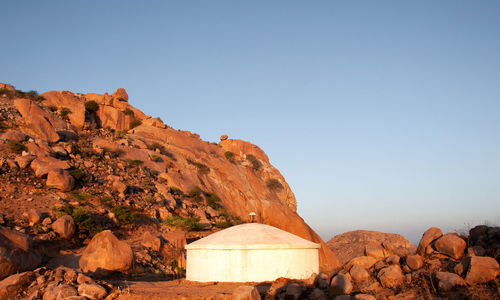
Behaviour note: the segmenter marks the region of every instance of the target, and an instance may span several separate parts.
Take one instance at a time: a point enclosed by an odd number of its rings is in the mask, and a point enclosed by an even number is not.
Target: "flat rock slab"
[[[269,286],[257,285],[257,283],[204,283],[188,281],[184,279],[178,280],[152,282],[136,281],[128,281],[120,283],[121,288],[121,292],[116,299],[165,299],[231,299],[234,290],[243,285],[251,285],[256,286],[261,293],[268,289]]]

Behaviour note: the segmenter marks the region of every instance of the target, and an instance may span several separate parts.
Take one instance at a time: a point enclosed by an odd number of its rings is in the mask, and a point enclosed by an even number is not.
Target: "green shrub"
[[[15,98],[23,98],[30,99],[36,101],[40,101],[44,100],[44,97],[40,96],[39,95],[37,91],[31,90],[27,92],[24,92],[20,90],[10,91],[12,90],[2,89],[4,88],[0,89],[0,95],[6,96],[10,99]]]
[[[196,167],[198,169],[198,173],[201,175],[204,175],[209,173],[210,172],[210,168],[207,166],[201,163],[196,162],[189,159],[187,159],[187,162],[192,165]]]
[[[148,145],[148,149],[151,150],[156,151],[157,148],[163,156],[164,155],[171,159],[171,160],[176,161],[176,159],[173,154],[168,151],[164,146],[158,143],[155,143]]]
[[[144,162],[145,161],[139,160],[128,160],[127,162],[129,167],[136,167],[141,166]]]
[[[186,230],[195,231],[204,229],[203,225],[199,223],[199,218],[189,217],[185,218],[178,216],[174,216],[167,218],[164,222],[169,225],[172,226]]]
[[[146,195],[144,198],[144,199],[147,203],[154,204],[156,201],[152,195]]]
[[[248,160],[251,164],[253,169],[256,170],[260,169],[262,165],[262,164],[255,156],[251,154],[247,154],[246,156],[247,162]]]
[[[69,120],[69,114],[72,113],[70,109],[65,107],[63,107],[59,110],[59,114],[61,118],[65,120]]]
[[[201,193],[201,189],[198,187],[196,186],[192,188],[188,191],[188,197],[192,199],[194,201],[198,203],[200,203],[202,200]]]
[[[101,196],[100,198],[99,196],[99,200],[98,198],[100,204],[104,206],[110,206],[110,204],[113,199],[113,197],[109,196]]]
[[[65,215],[72,215],[73,211],[73,206],[69,204],[65,204],[64,206],[57,207],[53,206],[52,209],[55,213],[57,217],[59,217]]]
[[[163,160],[161,157],[155,154],[151,155],[151,160],[154,162],[162,162]]]
[[[215,209],[220,205],[218,205],[221,201],[221,199],[214,193],[206,193],[205,196],[206,201],[208,206],[209,206]]]
[[[228,228],[234,225],[230,222],[228,221],[222,221],[220,222],[216,222],[215,227],[222,229]]]
[[[7,143],[11,151],[16,153],[20,153],[25,150],[26,150],[26,148],[23,144],[13,140],[7,140]]]
[[[99,105],[94,101],[92,100],[90,101],[86,101],[85,104],[85,110],[90,113],[95,112],[99,109]]]
[[[56,112],[58,109],[58,107],[56,106],[50,106],[48,107],[51,112]]]
[[[80,202],[83,201],[85,201],[91,197],[92,197],[91,195],[84,193],[81,192],[77,190],[72,190],[74,191],[69,192],[70,196],[71,196],[76,200]]]
[[[112,208],[111,211],[120,222],[120,223],[125,224],[129,224],[133,223],[135,219],[135,215],[131,210],[129,207],[120,205]]]
[[[169,187],[170,193],[174,194],[178,194],[178,195],[182,194],[182,192],[178,187],[174,186],[171,186]]]
[[[122,111],[125,115],[134,116],[134,111],[127,107],[126,109]]]
[[[129,129],[132,129],[142,124],[143,123],[139,120],[135,119],[136,120],[131,121],[129,125]]]
[[[268,188],[272,191],[282,190],[283,188],[283,186],[279,180],[273,178],[271,179],[266,180],[266,184]]]
[[[75,178],[75,180],[88,183],[92,181],[92,176],[81,169],[72,169],[67,172],[69,172],[71,176]]]
[[[84,209],[80,207],[75,209],[74,209],[71,215],[75,223],[80,231],[84,230],[89,232],[91,236],[93,236],[98,233],[102,231],[101,227],[96,225],[94,220],[89,212]]]
[[[224,154],[225,158],[231,161],[234,159],[234,153],[230,151],[226,151]]]

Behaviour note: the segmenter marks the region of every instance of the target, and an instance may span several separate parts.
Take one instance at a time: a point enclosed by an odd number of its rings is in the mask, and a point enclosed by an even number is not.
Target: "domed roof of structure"
[[[231,227],[215,233],[185,246],[186,249],[286,249],[316,249],[320,248],[320,244],[314,243],[282,230],[272,226],[256,223],[249,223]]]

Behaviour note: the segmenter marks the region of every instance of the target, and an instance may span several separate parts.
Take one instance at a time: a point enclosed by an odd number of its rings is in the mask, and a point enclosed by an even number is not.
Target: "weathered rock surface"
[[[417,255],[411,255],[407,257],[406,258],[406,262],[408,266],[409,267],[413,270],[417,270],[423,267],[424,262],[422,257],[420,255],[416,254]]]
[[[440,228],[432,227],[427,230],[424,233],[420,241],[417,249],[417,253],[421,255],[424,255],[427,247],[428,246],[435,240],[442,236],[443,234]]]
[[[126,243],[117,239],[108,229],[95,235],[84,251],[79,261],[79,264],[83,272],[110,271],[127,271],[132,267],[133,259],[133,253],[131,247]]]
[[[61,130],[66,127],[63,121],[53,117],[43,110],[37,104],[30,100],[26,99],[15,99],[14,104],[16,108],[21,114],[29,127],[35,135],[49,142],[56,142],[60,139],[57,130],[59,129]]]
[[[334,277],[333,277],[332,281],[330,285],[329,292],[330,297],[332,297],[338,295],[343,295],[352,293],[353,287],[350,275],[346,274],[339,274]]]
[[[448,233],[441,237],[435,242],[434,247],[437,251],[441,253],[449,256],[455,259],[459,259],[463,256],[466,246],[466,242],[456,234]]]
[[[25,272],[13,275],[12,275],[0,281],[0,300],[6,300],[16,296],[29,285],[34,278],[33,272]]]
[[[465,280],[456,274],[447,272],[437,272],[435,276],[438,282],[438,286],[441,291],[449,291],[458,286],[465,286],[466,284]]]
[[[377,276],[382,286],[386,288],[397,288],[403,285],[405,280],[405,277],[399,265],[391,265],[387,267],[380,270]]]
[[[500,267],[498,263],[494,258],[490,257],[485,257],[473,256],[475,257],[470,257],[468,263],[469,267],[466,275],[466,279],[467,283],[471,284],[484,283],[494,280],[498,276],[500,272]]]
[[[92,300],[97,299],[97,300],[104,299],[107,295],[107,293],[105,289],[101,286],[95,283],[83,283],[79,285],[78,289],[78,293],[80,296],[84,296]]]
[[[46,185],[50,188],[54,188],[58,189],[62,191],[71,191],[73,187],[75,182],[73,177],[67,171],[60,169],[49,170],[47,177]]]
[[[0,226],[0,279],[16,272],[20,272],[33,269],[41,263],[42,258],[40,254],[32,249],[29,237],[24,234]]]
[[[407,240],[403,236],[396,234],[378,232],[374,231],[360,230],[352,231],[341,234],[334,237],[327,242],[328,246],[338,258],[340,263],[344,264],[353,258],[365,255],[367,246],[371,247],[377,243],[384,245],[384,255],[392,254],[399,249],[407,249],[408,253],[415,252],[415,247]],[[379,248],[376,255],[380,256],[381,253]],[[391,252],[386,249],[386,245],[391,248]]]
[[[258,291],[255,287],[251,286],[240,286],[233,291],[231,298],[231,300],[259,300],[261,299],[260,295]]]
[[[60,217],[52,224],[52,228],[61,238],[66,239],[71,239],[73,236],[75,232],[76,228],[72,217],[68,215],[65,215]]]

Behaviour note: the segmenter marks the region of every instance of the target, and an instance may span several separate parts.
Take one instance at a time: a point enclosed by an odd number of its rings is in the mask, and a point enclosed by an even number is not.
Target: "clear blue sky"
[[[131,104],[177,128],[199,133],[204,140],[217,141],[221,134],[253,142],[265,150],[274,165],[282,172],[297,197],[299,212],[324,239],[348,230],[365,229],[402,233],[415,243],[426,228],[437,225],[445,231],[463,228],[465,223],[500,222],[500,1],[134,1],[62,1],[0,1],[2,16],[0,20],[0,82],[8,82],[23,90],[70,90],[76,92],[112,92],[119,87],[127,88]]]

